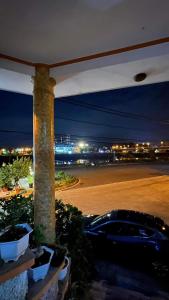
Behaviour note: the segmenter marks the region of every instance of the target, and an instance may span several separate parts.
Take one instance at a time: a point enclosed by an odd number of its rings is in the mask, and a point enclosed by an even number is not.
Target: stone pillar
[[[34,218],[35,228],[42,228],[44,235],[44,241],[50,243],[55,242],[55,171],[54,148],[54,87],[56,83],[54,79],[49,77],[49,70],[47,66],[43,65],[37,65],[35,70],[34,85],[33,110],[33,126],[34,168]]]

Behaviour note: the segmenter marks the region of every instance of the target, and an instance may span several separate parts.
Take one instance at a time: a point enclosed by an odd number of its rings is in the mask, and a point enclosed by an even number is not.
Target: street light
[[[84,142],[80,142],[79,145],[80,148],[84,148],[85,147],[85,143]]]

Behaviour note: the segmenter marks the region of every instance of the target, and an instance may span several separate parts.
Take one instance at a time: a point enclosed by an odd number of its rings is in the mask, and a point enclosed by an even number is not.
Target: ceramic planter
[[[58,279],[62,281],[65,279],[67,274],[70,262],[69,258],[66,256],[65,257],[65,267],[63,267],[63,269],[59,272]]]
[[[42,246],[40,247],[50,253],[49,263],[48,261],[48,263],[34,268],[30,268],[28,271],[28,274],[29,278],[33,279],[35,282],[39,280],[44,279],[48,272],[50,265],[51,260],[53,256],[54,252],[53,250],[45,246]]]
[[[26,234],[21,238],[19,240],[7,242],[0,242],[0,258],[6,262],[11,261],[16,261],[18,260],[20,256],[24,254],[29,245],[29,236],[33,229],[29,226],[31,225],[24,223],[26,224],[19,224],[15,226],[24,228],[29,232]]]

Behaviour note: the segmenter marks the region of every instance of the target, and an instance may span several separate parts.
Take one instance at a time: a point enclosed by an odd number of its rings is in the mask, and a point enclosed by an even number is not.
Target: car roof
[[[160,228],[165,225],[163,220],[162,220],[159,218],[149,214],[132,210],[128,210],[120,209],[119,210],[115,210],[108,212],[108,213],[101,216],[99,216],[94,220],[90,223],[93,225],[99,225],[103,224],[112,220],[127,221],[132,222],[145,226],[158,229],[162,229]]]
[[[111,219],[115,218],[118,219],[135,222],[143,225],[154,226],[164,225],[164,221],[159,218],[149,214],[142,212],[140,212],[132,210],[119,210],[115,211],[112,211],[111,214]]]

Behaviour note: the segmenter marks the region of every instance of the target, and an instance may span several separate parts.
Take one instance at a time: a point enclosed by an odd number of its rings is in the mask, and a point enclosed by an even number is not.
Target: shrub
[[[55,180],[56,179],[57,180],[61,180],[65,179],[65,175],[66,176],[64,172],[65,171],[60,171],[56,172]]]
[[[28,175],[27,178],[29,185],[33,185],[33,176],[32,175]]]
[[[0,205],[0,228],[1,230],[10,225],[15,225],[21,223],[26,223],[33,224],[33,206],[32,195],[26,198],[20,195],[18,195],[11,197],[9,201],[2,199],[1,198]]]
[[[73,299],[82,299],[82,295],[86,291],[88,284],[90,280],[93,269],[93,257],[92,253],[93,253],[91,245],[88,240],[84,234],[84,219],[81,212],[75,207],[69,204],[65,204],[61,201],[59,199],[56,203],[56,237],[61,245],[66,246],[71,256],[72,262],[71,275],[71,279],[74,287],[72,290],[72,295]]]
[[[12,188],[13,184],[12,173],[12,168],[10,164],[3,164],[1,168],[0,169],[0,185],[1,189],[3,187],[10,189],[8,188]]]
[[[32,162],[30,158],[28,158],[22,157],[22,158],[14,160],[12,164],[12,176],[15,183],[16,184],[18,184],[19,179],[21,178],[28,177],[26,176],[30,175],[30,168],[32,164]]]
[[[56,173],[55,180],[56,180],[55,183],[55,188],[61,188],[66,187],[72,184],[73,183],[77,182],[77,178],[69,174],[64,173],[63,171],[60,171]]]
[[[32,162],[30,158],[23,158],[22,156],[22,158],[14,160],[12,164],[3,164],[3,165],[0,169],[0,187],[4,187],[11,188],[16,185],[17,185],[20,178],[23,178],[28,176],[29,174],[30,176],[30,168],[32,164]]]

